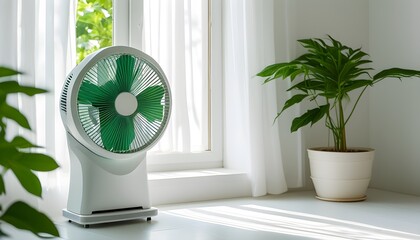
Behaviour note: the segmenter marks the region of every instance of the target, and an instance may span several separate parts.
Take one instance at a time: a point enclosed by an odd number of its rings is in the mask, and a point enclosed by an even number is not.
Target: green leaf
[[[330,105],[328,104],[320,106],[319,107],[319,111],[315,114],[314,115],[311,121],[311,126],[313,125],[320,120],[326,115],[329,110]]]
[[[329,109],[328,110],[328,105],[324,105],[314,109],[309,110],[305,113],[299,117],[295,118],[292,123],[291,129],[291,133],[296,131],[300,128],[310,123],[312,125],[321,119],[326,113]]]
[[[420,71],[407,69],[395,68],[389,68],[391,69],[386,69],[376,74],[373,78],[375,83],[386,78],[400,78],[398,79],[409,77],[420,77]]]
[[[21,73],[17,71],[10,68],[0,66],[0,78],[3,77],[16,75]]]
[[[9,235],[4,232],[0,229],[0,238],[5,237],[9,237]],[[1,210],[1,209],[0,208],[0,210]]]
[[[374,83],[370,80],[355,80],[353,81],[348,81],[344,87],[343,90],[344,93],[346,93],[356,89],[368,86],[373,84]]]
[[[359,62],[359,60],[363,58],[364,57],[370,56],[368,54],[362,51],[361,52],[361,48],[360,48],[353,50],[352,48],[351,52],[349,56],[349,59]],[[365,63],[369,63],[372,61],[368,60],[364,60],[368,62]]]
[[[23,188],[27,190],[30,193],[36,196],[41,197],[42,197],[42,189],[41,184],[37,176],[30,170],[26,167],[18,163],[18,161],[10,161],[10,167],[13,172],[21,184]]]
[[[37,236],[43,238],[56,236],[54,237],[60,237],[58,230],[55,226],[53,222],[44,214],[33,208],[24,202],[19,201],[12,204],[5,212],[0,218],[1,220],[10,224],[19,229],[25,230],[29,231],[33,233]]]
[[[6,190],[3,178],[3,177],[0,173],[0,196],[4,194],[6,194]],[[1,208],[0,211],[1,213]]]
[[[289,63],[281,63],[272,65],[267,67],[257,74],[257,76],[266,76],[269,78],[265,79],[264,83],[266,83],[278,78],[286,79],[287,77],[291,77],[291,81],[292,80],[297,76],[303,73],[303,71],[302,67],[300,63],[295,61],[293,61]]]
[[[262,77],[267,77],[272,75],[276,73],[277,71],[287,65],[284,63],[278,63],[276,64],[270,65],[266,67],[260,72],[256,75]]]
[[[33,144],[26,139],[20,136],[16,136],[12,141],[10,144],[15,147],[18,148],[39,148],[39,146]]]
[[[32,96],[37,94],[46,93],[47,91],[43,89],[38,88],[29,86],[24,86],[20,85],[17,81],[6,81],[0,83],[0,93],[6,94],[15,93],[23,93],[29,96]]]
[[[274,123],[280,116],[284,111],[295,104],[299,103],[309,95],[305,94],[297,94],[293,96],[288,100],[286,101],[281,111],[276,116],[273,122]]]
[[[21,153],[20,157],[16,160],[17,162],[23,166],[24,166],[29,169],[37,171],[52,171],[58,168],[59,166],[53,158],[47,155],[42,154],[38,153]]]
[[[307,92],[310,90],[317,91],[321,91],[325,89],[325,82],[313,79],[307,79],[294,85],[288,89],[286,90],[289,91],[290,91],[294,89],[298,89],[306,93]]]
[[[13,107],[12,107],[5,102],[1,105],[0,106],[0,114],[1,112],[3,116],[12,120],[13,120],[21,126],[27,129],[31,129],[28,121],[26,117],[17,109]]]
[[[334,64],[327,61],[323,58],[319,58],[311,57],[311,60],[315,61],[320,64],[319,65],[320,68],[325,68],[329,73],[330,74],[336,74],[337,70],[335,65]]]
[[[11,146],[10,145],[8,142],[3,142],[2,145],[0,157],[0,165],[1,165],[6,168],[11,168],[10,163],[19,157],[20,153],[17,149]]]
[[[280,113],[280,114],[287,109],[292,106],[298,103],[299,103],[307,97],[310,96],[307,94],[297,94],[293,96],[288,100],[286,101]]]

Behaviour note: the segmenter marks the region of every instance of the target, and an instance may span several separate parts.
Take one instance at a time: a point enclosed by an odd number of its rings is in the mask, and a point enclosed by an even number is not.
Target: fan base
[[[141,219],[145,219],[150,222],[151,217],[158,215],[158,209],[153,207],[146,209],[128,210],[112,212],[102,213],[97,213],[89,215],[83,215],[72,212],[67,210],[68,209],[63,209],[63,216],[69,219],[69,222],[74,222],[78,224],[82,225],[86,228],[93,224],[97,224],[115,222],[132,220]]]

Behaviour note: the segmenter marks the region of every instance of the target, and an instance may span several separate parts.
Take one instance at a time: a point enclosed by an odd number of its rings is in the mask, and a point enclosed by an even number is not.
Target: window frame
[[[147,167],[149,172],[166,171],[172,171],[213,168],[219,168],[223,167],[223,127],[222,116],[223,110],[222,106],[223,98],[222,89],[223,85],[222,80],[222,5],[221,0],[208,0],[208,25],[208,31],[209,71],[208,81],[209,90],[209,150],[201,152],[183,153],[148,153],[147,160]],[[113,45],[124,45],[136,48],[141,49],[141,36],[142,22],[138,12],[143,10],[143,0],[113,0]]]

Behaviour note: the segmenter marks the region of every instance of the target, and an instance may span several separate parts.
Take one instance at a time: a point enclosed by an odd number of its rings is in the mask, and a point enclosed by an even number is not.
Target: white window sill
[[[214,169],[191,170],[181,171],[159,172],[151,172],[148,174],[149,184],[149,191],[151,204],[155,206],[157,205],[178,203],[219,199],[225,198],[244,197],[251,196],[251,187],[249,179],[246,173],[234,170],[222,168],[216,168]]]

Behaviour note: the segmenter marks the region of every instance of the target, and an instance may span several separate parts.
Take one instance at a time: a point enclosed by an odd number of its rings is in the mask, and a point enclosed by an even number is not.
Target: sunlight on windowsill
[[[420,235],[412,234],[355,222],[342,220],[316,215],[271,208],[254,205],[242,205],[238,207],[223,206],[170,210],[164,212],[171,215],[214,224],[254,231],[263,231],[317,239],[353,239],[357,240],[374,239],[420,239]]]
[[[214,169],[206,169],[190,170],[178,171],[156,172],[152,172],[148,173],[148,179],[151,180],[174,179],[172,178],[183,178],[204,177],[219,176],[228,175],[241,174],[245,174],[244,172],[223,168],[216,168]]]

